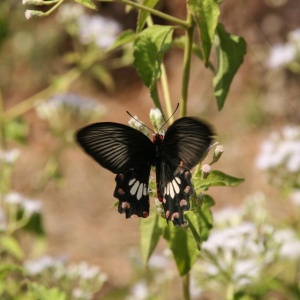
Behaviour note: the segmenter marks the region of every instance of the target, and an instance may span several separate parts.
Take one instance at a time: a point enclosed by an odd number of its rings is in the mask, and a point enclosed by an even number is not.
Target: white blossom
[[[36,275],[40,274],[47,269],[57,267],[57,265],[60,265],[64,262],[61,260],[59,260],[47,255],[46,255],[34,260],[28,260],[24,262],[24,266],[28,273],[33,276]]]
[[[112,46],[117,36],[121,31],[121,27],[119,23],[112,19],[97,15],[86,15],[86,14],[79,17],[78,20],[79,34],[79,38],[82,44],[87,44],[94,43],[100,48],[104,49]]]
[[[272,69],[276,69],[285,66],[293,61],[296,57],[297,52],[295,47],[293,45],[289,44],[275,44],[271,49],[269,58],[267,63],[269,68]]]
[[[21,151],[20,150],[15,148],[16,149],[6,150],[7,151],[0,150],[0,160],[6,163],[11,164],[15,163],[16,161],[19,157],[21,153]]]
[[[149,294],[148,287],[147,288],[147,283],[144,281],[138,281],[131,289],[131,295],[127,297],[126,296],[126,300],[146,300]]]

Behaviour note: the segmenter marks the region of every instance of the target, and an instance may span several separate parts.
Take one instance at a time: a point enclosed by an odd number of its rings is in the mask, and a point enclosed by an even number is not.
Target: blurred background
[[[12,139],[6,140],[6,148],[18,148],[20,153],[12,175],[11,189],[28,197],[41,200],[44,228],[47,235],[46,253],[53,256],[64,256],[73,261],[86,261],[100,266],[109,279],[103,291],[111,290],[130,284],[135,276],[132,259],[139,251],[138,219],[126,220],[113,205],[116,199],[112,196],[115,186],[114,175],[98,165],[72,141],[73,131],[93,121],[109,121],[127,124],[129,118],[127,110],[150,126],[149,111],[154,107],[147,88],[143,85],[136,72],[131,66],[132,60],[129,49],[107,55],[104,50],[111,46],[115,38],[121,31],[136,27],[136,12],[125,12],[124,5],[113,3],[102,3],[98,12],[94,12],[74,3],[62,7],[46,18],[25,20],[26,7],[16,0],[1,0],[0,5],[0,87],[4,116],[11,118],[9,128]],[[285,127],[299,125],[300,113],[300,0],[263,0],[241,1],[228,0],[221,4],[221,20],[228,32],[244,37],[247,43],[247,55],[233,82],[223,110],[219,112],[214,98],[212,83],[213,74],[197,58],[193,57],[188,104],[188,115],[200,117],[212,124],[218,134],[217,141],[224,145],[226,150],[216,168],[236,177],[245,178],[245,182],[235,188],[213,188],[208,192],[215,200],[214,212],[226,206],[237,207],[250,195],[260,192],[265,194],[268,209],[275,218],[293,214],[292,209],[283,199],[285,194],[269,181],[265,171],[266,167],[260,165],[257,159],[261,154],[262,145],[272,133]],[[165,61],[173,105],[180,101],[183,52],[173,48],[165,57]],[[159,1],[160,10],[180,18],[185,18],[185,1]],[[52,87],[60,84],[68,96],[62,98],[61,93],[52,93]],[[61,98],[66,99],[63,108],[56,105]],[[99,38],[91,34],[105,28]],[[155,23],[167,24],[158,18],[154,18]],[[57,112],[65,116],[57,120]],[[158,249],[165,249],[163,240]],[[75,113],[78,117],[75,123],[72,119]],[[103,23],[97,24],[100,14]],[[23,240],[26,249],[28,241]],[[72,111],[69,116],[68,105]],[[174,33],[179,36],[179,30]]]

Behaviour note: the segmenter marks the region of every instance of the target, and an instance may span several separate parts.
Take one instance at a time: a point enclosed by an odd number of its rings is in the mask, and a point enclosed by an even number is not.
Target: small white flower
[[[25,13],[25,18],[28,19],[36,18],[45,16],[45,13],[41,11],[37,10],[26,10]]]
[[[293,191],[291,195],[290,194],[291,200],[295,205],[300,207],[300,190],[296,190],[294,191]]]
[[[291,44],[277,44],[272,47],[268,61],[268,67],[271,69],[276,69],[287,65],[295,59],[296,57],[297,52],[295,47]]]
[[[121,32],[121,27],[119,23],[112,19],[97,15],[89,16],[91,15],[83,15],[78,18],[79,36],[80,40],[83,44],[87,44],[94,43],[100,48],[104,49],[112,46],[117,36]]]
[[[128,297],[127,300],[146,300],[149,294],[148,288],[146,282],[144,281],[140,281],[134,285],[131,289],[131,296]]]
[[[5,203],[10,204],[22,205],[24,202],[26,198],[17,192],[14,191],[4,196],[4,199]]]
[[[22,152],[18,149],[10,149],[12,150],[1,151],[0,149],[0,160],[1,160],[9,164],[12,164],[16,162],[16,161],[19,157],[21,153]]]
[[[22,204],[22,206],[26,215],[29,216],[35,213],[40,213],[41,211],[42,204],[41,202],[37,200],[25,199]]]
[[[222,227],[226,225],[238,225],[242,220],[243,212],[242,208],[230,207],[226,207],[224,208],[214,212],[213,217],[214,215],[214,222],[218,227]]]
[[[170,264],[170,262],[167,257],[163,255],[153,254],[150,258],[148,264],[149,267],[152,268],[163,269],[163,270],[167,269],[167,268]]]
[[[62,262],[61,260],[57,260],[52,257],[46,255],[39,258],[40,259],[32,260],[28,260],[24,262],[24,266],[27,271],[29,274],[34,276],[35,275],[41,274],[44,270],[55,267],[59,264],[63,263]]]
[[[75,4],[70,4],[66,3],[66,4],[61,5],[58,10],[56,17],[58,21],[59,22],[64,23],[72,21],[77,19],[84,14],[84,10],[83,6]]]
[[[92,294],[80,288],[75,288],[74,290],[73,288],[72,295],[74,299],[78,299],[83,300],[81,299],[88,300],[92,299]]]
[[[158,108],[155,108],[150,110],[150,120],[153,126],[154,130],[158,132],[162,127],[164,125],[164,121],[163,116],[161,112]]]

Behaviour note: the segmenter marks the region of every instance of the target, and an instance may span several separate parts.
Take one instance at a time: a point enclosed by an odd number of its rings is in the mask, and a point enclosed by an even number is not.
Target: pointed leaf
[[[23,250],[21,248],[18,242],[14,237],[10,236],[2,236],[0,240],[0,247],[12,256],[18,259],[22,259],[24,256]]]
[[[219,24],[217,30],[218,41],[216,46],[217,48],[217,58],[218,64],[216,73],[213,80],[214,88],[214,93],[217,100],[218,108],[220,110],[223,108],[230,86],[235,75],[239,68],[243,62],[244,57],[246,53],[246,44],[245,40],[241,37],[236,36],[226,32],[222,24]]]
[[[170,222],[164,229],[163,235],[169,246],[174,256],[175,262],[176,260],[177,267],[181,276],[189,272],[194,264],[198,256],[199,252],[192,233],[189,229],[185,230],[179,226],[175,226]]]
[[[220,10],[219,6],[215,0],[188,0],[189,8],[192,14],[197,25],[199,31],[202,44],[203,51],[204,57],[204,62],[207,67],[211,50],[211,49],[215,35],[216,27],[217,27]]]
[[[74,1],[88,8],[95,10],[97,10],[97,7],[92,0],[76,0]]]
[[[157,108],[161,108],[157,90],[156,83],[159,78],[161,74],[161,62],[164,54],[169,50],[171,46],[173,30],[172,26],[165,26],[155,25],[151,27],[144,30],[138,35],[136,40],[134,44],[134,65],[139,75],[143,81],[146,86],[150,88],[150,93],[155,104]]]
[[[146,265],[148,261],[148,260],[152,254],[156,247],[162,232],[161,228],[159,226],[158,218],[159,218],[158,214],[156,212],[152,212],[149,217],[145,219],[141,219],[140,224],[140,232],[141,250],[142,256],[145,263]]]
[[[204,190],[206,190],[211,186],[228,186],[233,187],[243,182],[245,180],[244,179],[231,176],[224,173],[220,171],[214,170],[213,170],[206,179],[202,179],[198,177],[193,177],[194,188],[195,188],[197,194]]]
[[[139,32],[142,30],[145,25],[147,19],[150,13],[146,11],[141,9],[142,10],[139,10],[137,25],[137,27],[136,31]],[[151,8],[155,8],[153,7],[157,4],[158,0],[143,0],[142,3],[145,6]]]

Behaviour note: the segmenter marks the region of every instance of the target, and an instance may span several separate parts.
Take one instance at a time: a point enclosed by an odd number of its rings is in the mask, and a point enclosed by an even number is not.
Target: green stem
[[[182,277],[183,288],[183,292],[184,300],[190,300],[190,273],[188,273]]]
[[[226,293],[226,300],[234,300],[234,287],[233,283],[228,283]]]
[[[173,111],[171,101],[169,88],[167,76],[166,69],[164,63],[162,63],[161,66],[161,81],[163,94],[167,112],[167,116],[171,116],[173,113]],[[170,119],[170,122],[173,123],[173,115]]]
[[[193,39],[194,27],[194,23],[192,15],[189,13],[188,17],[188,21],[190,25],[190,26],[186,31],[186,42],[184,56],[184,61],[182,84],[181,102],[180,109],[180,116],[182,117],[186,116],[187,110],[188,87],[189,83],[190,73],[190,68],[192,51]]]
[[[189,25],[189,23],[185,21],[169,15],[161,12],[152,8],[148,7],[138,3],[128,0],[116,0],[116,2],[120,2],[131,6],[137,9],[142,9],[140,10],[146,11],[161,18],[174,23],[180,25],[184,27],[188,27]]]

